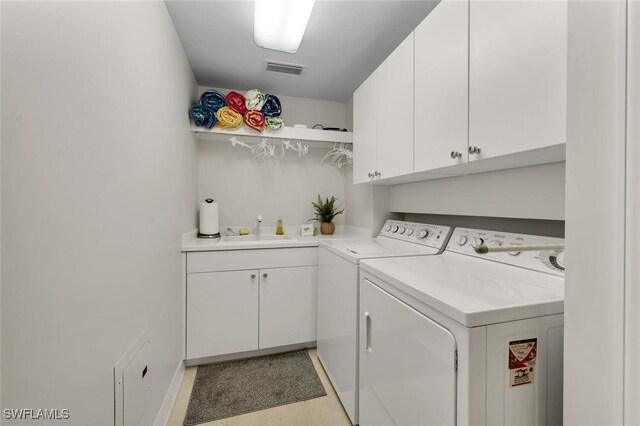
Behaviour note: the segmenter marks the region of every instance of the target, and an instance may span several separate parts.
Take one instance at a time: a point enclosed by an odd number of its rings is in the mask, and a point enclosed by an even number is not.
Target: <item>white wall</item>
[[[344,170],[320,162],[329,149],[310,148],[308,155],[301,158],[291,151],[287,152],[282,160],[251,160],[251,154],[245,149],[231,146],[230,142],[202,140],[198,142],[198,199],[214,198],[220,205],[220,225],[223,229],[228,226],[243,226],[251,228],[258,213],[263,215],[263,228],[275,227],[277,218],[282,215],[285,226],[295,226],[303,224],[314,215],[311,201],[316,201],[319,193],[323,198],[337,196],[339,205],[345,204]],[[288,125],[305,124],[310,128],[318,122],[331,127],[345,127],[346,113],[344,103],[282,96],[278,96],[282,104],[282,117]],[[333,222],[339,225],[344,224],[345,216],[340,214]],[[209,88],[199,87],[199,94]],[[216,89],[226,94],[230,89]]]
[[[2,27],[2,0],[0,0],[0,101],[2,98],[2,71]],[[1,187],[1,174],[1,163],[2,129],[2,115],[0,111],[0,189]],[[1,239],[1,231],[0,233],[0,307],[1,305],[2,272]],[[0,348],[2,339],[1,314],[0,315]],[[2,365],[1,360],[2,358],[0,349],[0,383],[2,381],[1,377]],[[2,197],[0,195],[0,225],[1,223],[2,201]],[[2,391],[1,393],[2,386],[0,385],[0,407],[2,407]]]
[[[113,366],[144,329],[151,322],[153,391],[152,406],[142,424],[153,423],[181,357],[181,234],[196,227],[196,145],[190,133],[187,111],[196,94],[194,77],[163,2],[2,2],[2,307],[2,408],[68,408],[71,416],[70,425],[113,425]],[[39,424],[43,421],[6,422],[2,424]]]
[[[564,220],[565,180],[565,163],[549,164],[426,181],[392,186],[390,190],[389,210],[395,212],[497,217],[557,220]]]
[[[220,223],[221,229],[231,226],[251,227],[257,214],[263,215],[263,228],[276,226],[277,217],[282,216],[285,226],[301,225],[313,216],[312,201],[316,201],[319,193],[323,198],[337,196],[339,206],[345,202],[343,172],[335,167],[321,162],[323,156],[327,153],[327,149],[310,149],[307,156],[301,158],[289,151],[281,161],[263,160],[252,161],[250,153],[245,150],[224,142],[203,140],[198,142],[198,189],[199,199],[214,198],[220,205]],[[339,215],[333,222],[339,225],[344,223],[344,215]]]
[[[640,210],[640,168],[636,165],[640,164],[640,1],[628,2],[628,39],[627,76],[627,181],[626,232],[627,236],[626,245],[626,261],[629,266],[625,281],[625,376],[633,379],[625,381],[625,425],[630,426],[640,424],[640,379],[640,366],[637,362],[640,358],[640,266],[637,261],[640,257],[640,218],[638,214]]]
[[[568,76],[568,130],[566,184],[566,250],[564,389],[564,425],[623,425],[624,347],[625,190],[625,7],[625,1],[569,1]],[[627,376],[630,381],[639,379]]]
[[[372,229],[373,223],[373,218],[372,214],[373,208],[373,191],[375,188],[371,185],[362,184],[358,185],[353,185],[353,167],[350,165],[345,168],[345,181],[344,185],[345,191],[345,198],[348,208],[346,219],[346,225],[368,229]]]

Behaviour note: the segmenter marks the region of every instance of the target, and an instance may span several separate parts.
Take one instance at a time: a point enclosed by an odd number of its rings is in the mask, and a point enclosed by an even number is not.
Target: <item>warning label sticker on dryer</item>
[[[509,342],[509,353],[508,366],[510,373],[510,387],[514,387],[534,383],[535,379],[535,367],[537,355],[537,338]]]

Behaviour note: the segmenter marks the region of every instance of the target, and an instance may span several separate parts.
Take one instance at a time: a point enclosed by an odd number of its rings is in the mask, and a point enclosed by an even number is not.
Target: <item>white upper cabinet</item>
[[[354,165],[353,169],[354,183],[361,183],[413,173],[413,99],[414,95],[413,76],[413,32],[392,53],[369,77],[355,92],[353,102]]]
[[[417,28],[380,66],[354,94],[354,183],[378,181],[384,185],[484,172],[561,161],[565,160],[567,89],[567,0],[442,0]]]
[[[468,162],[468,38],[469,34],[468,1],[450,0],[442,0],[438,5],[415,30],[415,154],[414,163],[416,172],[435,169]]]
[[[494,157],[566,143],[567,67],[567,1],[542,1],[522,0],[500,1],[470,0],[470,60],[469,147],[470,153],[477,146],[481,153],[469,155],[470,161]]]
[[[354,159],[353,166],[353,177],[354,183],[361,183],[370,181],[377,166],[376,161],[377,126],[377,102],[378,74],[375,70],[368,78],[356,91],[353,96],[353,137],[354,141],[353,148]]]
[[[412,32],[378,68],[377,125],[377,158],[376,179],[382,179],[409,174],[414,171],[413,159],[414,137],[414,114],[413,110],[414,90],[414,36]]]

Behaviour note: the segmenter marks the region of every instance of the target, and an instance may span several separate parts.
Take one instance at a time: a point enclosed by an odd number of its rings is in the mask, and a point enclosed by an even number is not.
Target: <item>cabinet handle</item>
[[[373,178],[374,177],[374,173],[370,172],[369,171],[368,176],[369,178]]]
[[[263,273],[262,277],[265,278],[269,277],[268,276],[268,273]]]
[[[474,145],[470,146],[469,146],[468,150],[469,154],[478,154],[481,152],[481,148],[477,146],[472,146]]]
[[[452,159],[462,158],[462,153],[459,151],[454,151],[456,150],[452,151],[451,151],[450,155]]]
[[[251,274],[251,278],[253,281],[256,277],[256,274]]]
[[[371,343],[371,332],[372,320],[371,315],[367,312],[365,312],[366,328],[366,349],[368,352],[372,352]]]
[[[381,172],[377,171],[375,171],[374,174],[374,176],[379,177],[381,176]]]

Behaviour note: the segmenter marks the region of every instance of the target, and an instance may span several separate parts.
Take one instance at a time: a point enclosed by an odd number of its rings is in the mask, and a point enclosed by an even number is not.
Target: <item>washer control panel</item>
[[[452,232],[452,228],[444,226],[410,222],[391,220],[387,220],[384,225],[379,235],[399,240],[411,242],[435,248],[444,248]]]
[[[552,250],[518,251],[517,246],[524,245],[564,244],[564,239],[551,237],[540,236],[463,228],[456,228],[449,241],[446,250],[472,256],[483,259],[495,261],[560,276],[564,276],[565,269],[564,260],[564,250]],[[513,250],[506,252],[490,252],[486,254],[478,254],[474,249],[480,245],[485,245],[489,247],[504,246],[512,246]]]

